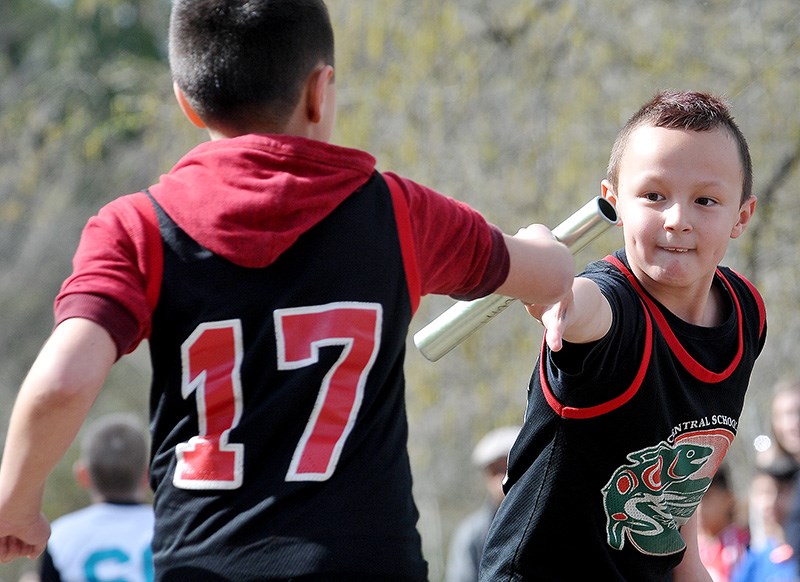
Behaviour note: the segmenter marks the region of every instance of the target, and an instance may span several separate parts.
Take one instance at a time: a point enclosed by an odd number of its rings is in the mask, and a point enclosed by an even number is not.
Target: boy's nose
[[[685,231],[692,229],[688,217],[688,213],[684,207],[679,203],[674,203],[664,210],[664,228],[668,230]]]

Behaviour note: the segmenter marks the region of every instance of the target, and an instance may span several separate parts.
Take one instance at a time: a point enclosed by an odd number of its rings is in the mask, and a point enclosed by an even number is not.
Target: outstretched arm
[[[504,235],[510,259],[509,273],[504,283],[494,293],[520,299],[526,303],[536,303],[551,304],[562,300],[569,292],[575,272],[575,259],[565,244],[556,240],[548,228],[539,224],[534,224],[520,230],[513,236]]]
[[[47,477],[65,453],[76,436],[117,357],[116,345],[104,328],[89,320],[74,317],[58,325],[38,355],[21,387],[12,412],[0,470],[0,561],[5,562],[21,557],[34,558],[41,554],[49,536],[49,525],[40,511]]]
[[[529,313],[545,326],[545,340],[552,351],[560,351],[564,340],[574,343],[586,343],[601,339],[608,331],[612,323],[611,307],[595,282],[581,277],[575,277],[570,291],[565,299],[553,305],[534,304],[525,306]]]

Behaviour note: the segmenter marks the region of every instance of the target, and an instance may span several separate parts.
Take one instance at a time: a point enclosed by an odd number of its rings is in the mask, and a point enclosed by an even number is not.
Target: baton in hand
[[[506,296],[493,294],[473,301],[459,301],[415,334],[414,339],[415,344],[422,354],[430,361],[436,361],[450,351],[516,300]],[[576,212],[552,230],[553,236],[568,247],[574,254],[581,250],[618,221],[616,210],[611,203],[600,197],[595,197]]]

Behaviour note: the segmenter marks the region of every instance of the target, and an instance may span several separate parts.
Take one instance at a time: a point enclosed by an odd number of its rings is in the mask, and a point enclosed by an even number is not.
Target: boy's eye
[[[648,192],[644,194],[644,198],[648,199],[647,200],[655,202],[660,200],[661,198],[660,194],[659,194],[655,192]]]
[[[705,197],[701,197],[696,200],[696,203],[702,206],[709,206],[715,203],[713,199]]]

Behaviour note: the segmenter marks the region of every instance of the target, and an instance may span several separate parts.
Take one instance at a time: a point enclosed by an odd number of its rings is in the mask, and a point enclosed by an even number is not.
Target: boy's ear
[[[75,479],[81,488],[88,490],[92,489],[91,477],[87,465],[83,461],[79,460],[73,464],[73,474]]]
[[[610,182],[605,178],[601,183],[601,193],[603,198],[612,204],[616,209],[617,203],[617,197]],[[622,220],[620,216],[617,226],[622,226]]]
[[[328,95],[328,86],[334,75],[334,68],[330,65],[325,65],[314,70],[308,80],[306,87],[306,113],[308,120],[313,123],[319,123],[322,118],[324,109],[325,101]]]
[[[741,206],[739,210],[739,220],[733,227],[731,233],[730,238],[737,238],[744,232],[754,213],[757,203],[757,196],[751,195]]]
[[[176,82],[173,82],[173,91],[180,107],[184,114],[192,124],[204,130],[207,126],[196,112],[188,101],[183,92],[179,87]]]

